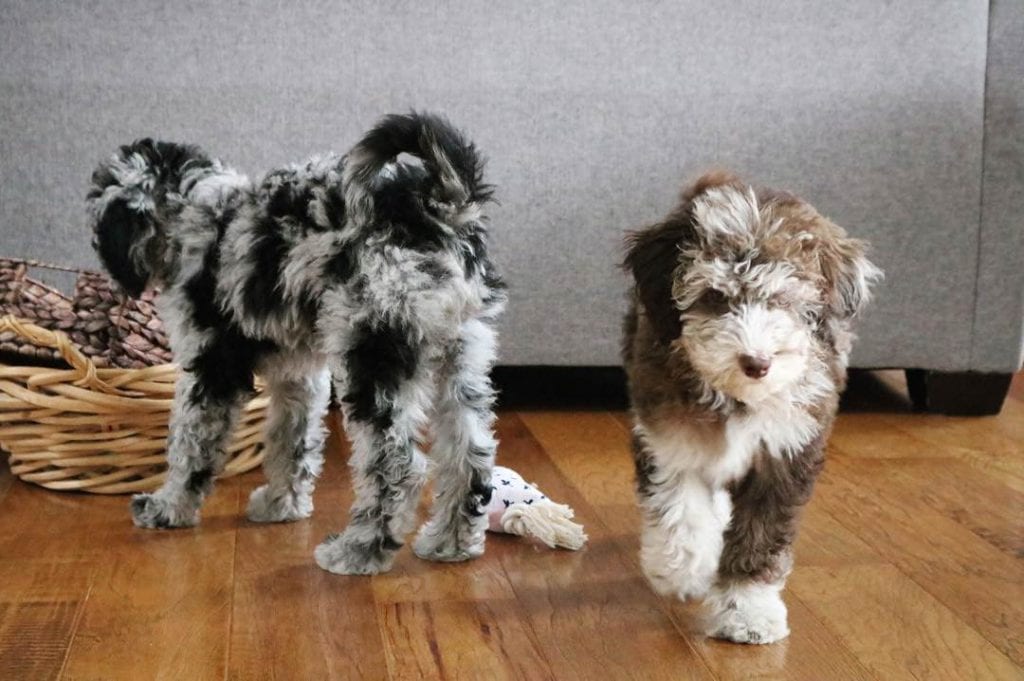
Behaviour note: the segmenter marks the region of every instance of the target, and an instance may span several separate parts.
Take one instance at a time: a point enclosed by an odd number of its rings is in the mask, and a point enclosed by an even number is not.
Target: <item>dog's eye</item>
[[[723,310],[728,307],[729,301],[726,295],[717,289],[709,289],[701,296],[700,301],[701,305],[712,310]]]

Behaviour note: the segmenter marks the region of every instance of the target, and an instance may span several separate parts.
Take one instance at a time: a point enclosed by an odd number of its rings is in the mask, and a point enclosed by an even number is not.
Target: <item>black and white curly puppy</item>
[[[865,247],[803,201],[787,193],[755,189],[726,174],[710,174],[684,193],[680,205],[658,225],[629,235],[625,265],[636,283],[626,320],[623,353],[634,418],[634,451],[639,502],[644,516],[640,559],[647,578],[659,593],[706,600],[708,635],[746,643],[770,643],[788,635],[787,612],[780,594],[792,564],[791,550],[801,509],[824,462],[825,446],[845,383],[852,320],[869,300],[871,284],[882,274],[865,256]]]
[[[482,554],[494,450],[491,371],[497,345],[493,322],[505,304],[504,287],[488,255],[483,207],[491,196],[476,149],[441,117],[416,114],[387,116],[346,155],[327,155],[271,173],[255,183],[193,146],[143,140],[124,146],[94,172],[88,199],[96,249],[106,269],[130,295],[152,286],[160,290],[158,306],[183,375],[177,385],[168,441],[169,475],[158,492],[135,496],[130,507],[136,526],[154,528],[191,526],[224,461],[224,446],[242,402],[252,392],[254,371],[264,378],[270,397],[264,469],[268,481],[249,497],[248,518],[260,522],[291,521],[311,515],[313,484],[322,466],[323,422],[333,379],[351,442],[355,500],[346,530],[327,538],[314,552],[319,566],[341,574],[370,574],[388,570],[414,523],[417,502],[429,468],[418,442],[425,425],[432,424],[437,493],[430,520],[421,528],[413,548],[420,557],[451,562]],[[405,163],[401,153],[421,160]]]

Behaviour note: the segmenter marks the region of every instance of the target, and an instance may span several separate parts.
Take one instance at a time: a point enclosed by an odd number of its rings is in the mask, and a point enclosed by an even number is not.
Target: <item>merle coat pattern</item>
[[[488,501],[496,443],[492,434],[494,394],[488,377],[497,349],[493,322],[505,304],[504,287],[488,255],[483,207],[491,197],[475,147],[437,115],[388,115],[345,156],[327,155],[269,173],[257,184],[193,146],[143,140],[125,146],[95,171],[88,197],[96,250],[109,273],[132,295],[152,286],[160,289],[159,308],[183,375],[177,386],[168,442],[169,477],[157,492],[135,496],[130,505],[135,524],[145,528],[193,526],[224,462],[223,448],[241,404],[252,391],[254,372],[263,376],[271,397],[264,468],[267,482],[251,494],[247,514],[254,521],[289,521],[312,513],[312,490],[322,464],[323,422],[333,380],[353,447],[351,464],[356,497],[347,528],[316,548],[316,561],[328,571],[365,574],[387,570],[415,521],[415,508],[428,468],[418,441],[425,425],[431,424],[438,481],[432,516],[421,530],[413,549],[424,558],[459,561],[482,554],[486,521],[481,509]],[[420,158],[421,164],[398,162],[402,152]]]

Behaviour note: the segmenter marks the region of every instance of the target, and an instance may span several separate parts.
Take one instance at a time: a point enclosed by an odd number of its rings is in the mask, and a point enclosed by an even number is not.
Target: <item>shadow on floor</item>
[[[907,387],[903,370],[851,370],[849,374],[847,389],[841,397],[840,412],[908,413],[914,411]]]

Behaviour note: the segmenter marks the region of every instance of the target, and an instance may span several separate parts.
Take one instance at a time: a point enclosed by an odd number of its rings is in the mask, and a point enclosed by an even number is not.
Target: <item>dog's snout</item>
[[[739,363],[745,375],[754,379],[760,379],[767,375],[771,365],[771,359],[762,355],[756,355],[742,354],[739,359]]]

